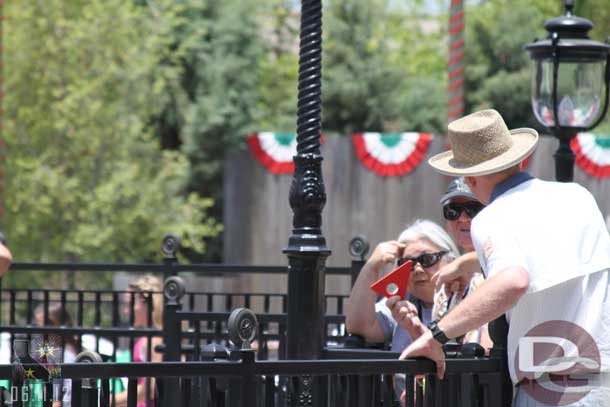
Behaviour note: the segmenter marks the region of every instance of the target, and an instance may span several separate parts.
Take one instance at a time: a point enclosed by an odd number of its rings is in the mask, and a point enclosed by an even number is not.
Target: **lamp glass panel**
[[[595,61],[593,62],[560,62],[558,71],[557,100],[558,106],[557,111],[559,118],[559,125],[563,127],[587,127],[595,121],[601,112],[605,89],[604,79],[605,61]],[[554,126],[552,93],[553,89],[553,63],[551,59],[534,61],[532,76],[532,107],[537,120],[542,124],[548,127]]]

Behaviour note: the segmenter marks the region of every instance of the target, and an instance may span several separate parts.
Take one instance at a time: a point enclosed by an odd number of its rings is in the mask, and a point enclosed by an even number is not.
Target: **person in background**
[[[421,322],[426,323],[430,321],[434,299],[434,286],[430,278],[438,269],[459,255],[457,248],[447,233],[437,224],[428,220],[417,220],[406,228],[395,241],[382,242],[376,248],[360,272],[349,297],[346,315],[346,328],[351,334],[360,335],[369,343],[386,343],[390,350],[402,351],[415,337],[419,336]],[[376,293],[370,289],[371,285],[380,278],[388,265],[400,265],[409,260],[413,260],[413,267],[408,285],[406,298],[393,297],[377,301]],[[414,316],[420,316],[418,321],[409,318]]]
[[[463,300],[469,292],[476,290],[483,282],[484,278],[480,272],[480,267],[471,236],[471,223],[474,217],[485,207],[474,195],[466,183],[463,177],[453,178],[440,201],[446,223],[446,227],[463,254],[443,267],[431,279],[436,282],[438,275],[444,271],[460,268],[470,269],[473,277],[468,284],[461,288],[458,283],[454,287],[446,286],[437,286],[437,292],[435,296],[435,304],[432,319],[437,320]],[[485,349],[490,349],[493,345],[488,333],[487,323],[478,329],[474,329],[461,339],[462,343],[474,342],[479,343]]]
[[[162,329],[163,325],[163,289],[162,282],[158,277],[146,275],[129,284],[129,291],[135,292],[134,303],[134,326],[143,328],[148,327]],[[133,355],[132,360],[135,362],[142,362],[149,361],[147,356],[150,349],[151,359],[152,362],[161,362],[163,358],[161,353],[159,353],[154,350],[156,346],[162,344],[162,337],[141,337],[136,340],[133,349]],[[146,382],[147,378],[142,377],[137,379],[137,407],[143,407],[147,406],[154,407],[154,398],[155,381],[152,377],[149,382],[150,393],[147,395],[146,390],[147,386]],[[116,407],[127,407],[127,390],[116,395]],[[152,307],[152,320],[149,322],[149,303]],[[149,404],[146,403],[149,398]]]
[[[360,272],[349,297],[346,315],[346,328],[349,333],[361,336],[369,343],[384,343],[390,351],[400,352],[425,331],[425,324],[431,321],[435,290],[431,278],[438,269],[459,255],[457,247],[442,227],[429,220],[417,220],[401,233],[397,240],[380,243],[376,248]],[[412,270],[408,283],[406,299],[395,296],[377,301],[377,295],[369,287],[381,277],[387,267],[394,264],[400,265],[409,260],[413,261]],[[397,396],[401,394],[405,388],[404,375],[396,375],[394,385]]]

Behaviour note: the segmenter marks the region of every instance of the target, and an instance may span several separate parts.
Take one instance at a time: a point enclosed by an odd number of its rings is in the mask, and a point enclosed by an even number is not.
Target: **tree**
[[[429,33],[424,33],[419,15],[412,11],[397,9],[388,0],[378,0],[366,2],[349,0],[340,2],[331,2],[326,13],[325,30],[323,88],[323,128],[347,134],[357,131],[395,131],[406,130],[441,131],[447,92],[437,92],[444,82],[446,53],[442,47],[442,30],[438,28]],[[425,17],[428,23],[438,25],[437,17]],[[426,101],[421,104],[417,103],[417,98],[426,94]]]
[[[483,108],[492,107],[500,111],[510,128],[529,126],[540,128],[531,111],[530,96],[530,59],[522,47],[536,37],[541,38],[546,34],[543,27],[545,21],[560,12],[558,2],[547,0],[529,1],[523,0],[503,1],[486,2],[468,8],[466,15],[465,80],[465,111],[470,112]]]
[[[178,76],[175,71],[156,76],[165,40],[160,34],[170,22],[158,18],[152,8],[142,7],[120,0],[66,2],[62,0],[35,2],[16,0],[7,9],[6,59],[16,68],[7,69],[6,92],[9,96],[6,103],[7,185],[5,228],[16,259],[31,261],[94,261],[123,262],[159,259],[159,241],[165,233],[172,231],[180,234],[186,247],[198,252],[205,252],[202,238],[217,235],[222,228],[215,220],[205,217],[213,201],[187,193],[188,161],[180,152],[162,152],[152,132],[150,118],[160,112],[166,78]]]
[[[166,147],[178,148],[188,156],[190,169],[189,180],[189,190],[214,199],[214,205],[209,212],[216,220],[222,216],[222,183],[223,161],[226,152],[245,141],[245,136],[256,129],[260,117],[259,88],[263,50],[257,18],[259,14],[256,2],[246,2],[231,0],[207,2],[184,0],[176,8],[173,1],[164,1],[159,14],[176,22],[167,34],[165,53],[160,69],[178,74],[164,84],[164,98],[161,113],[155,118],[158,132]],[[206,260],[219,260],[221,255],[221,241],[213,240],[206,256]],[[202,260],[196,253],[191,253],[193,259]]]

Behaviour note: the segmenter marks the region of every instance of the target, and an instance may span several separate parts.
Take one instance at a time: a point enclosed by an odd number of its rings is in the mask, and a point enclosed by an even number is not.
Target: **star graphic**
[[[57,350],[56,348],[49,344],[50,343],[44,342],[37,350],[39,357],[54,357]]]
[[[29,368],[25,370],[26,377],[30,378],[34,378],[34,370],[31,368]]]

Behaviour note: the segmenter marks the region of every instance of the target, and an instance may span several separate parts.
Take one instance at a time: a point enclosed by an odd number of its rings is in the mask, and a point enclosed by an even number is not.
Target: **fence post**
[[[100,399],[99,389],[97,385],[97,379],[93,378],[82,378],[82,388],[72,388],[72,392],[82,392],[81,402],[83,407],[97,407],[99,404],[99,397]],[[78,354],[75,359],[75,363],[102,363],[103,361],[101,357],[97,352],[85,351]]]
[[[242,367],[241,370],[242,374],[241,383],[241,390],[242,407],[250,407],[258,405],[256,380],[255,373],[255,351],[251,349],[243,349],[239,351],[241,358]]]
[[[366,256],[368,253],[370,246],[368,239],[363,235],[357,235],[350,241],[349,246],[349,250],[352,257],[351,268],[351,285],[353,286],[362,268],[366,262]]]
[[[180,356],[181,322],[177,314],[181,307],[181,299],[185,292],[185,285],[183,280],[177,276],[173,276],[166,279],[164,283],[164,297],[163,330],[164,351],[163,356],[163,361],[180,361]],[[164,380],[163,395],[163,405],[166,406],[176,405],[180,395],[179,380],[175,378],[168,378]]]
[[[503,315],[494,320],[489,322],[488,326],[489,334],[494,344],[490,352],[490,357],[500,359],[501,365],[500,374],[498,375],[500,383],[498,383],[497,390],[493,395],[495,399],[500,401],[499,406],[508,407],[512,405],[512,383],[508,368],[507,344],[508,330],[508,325],[505,315]]]
[[[161,249],[163,254],[163,263],[166,267],[164,269],[164,281],[168,278],[177,274],[173,266],[178,263],[177,252],[180,248],[181,240],[177,234],[170,233],[165,235],[162,241]]]
[[[258,322],[256,316],[250,309],[244,308],[238,308],[232,311],[227,322],[227,327],[230,341],[239,349],[230,353],[230,359],[235,361],[239,360],[241,364],[241,376],[239,385],[236,385],[234,380],[229,379],[229,401],[228,406],[233,407],[249,407],[258,405],[255,369],[255,353],[251,346],[252,341],[256,338],[258,331]],[[238,387],[240,391],[236,391]]]

